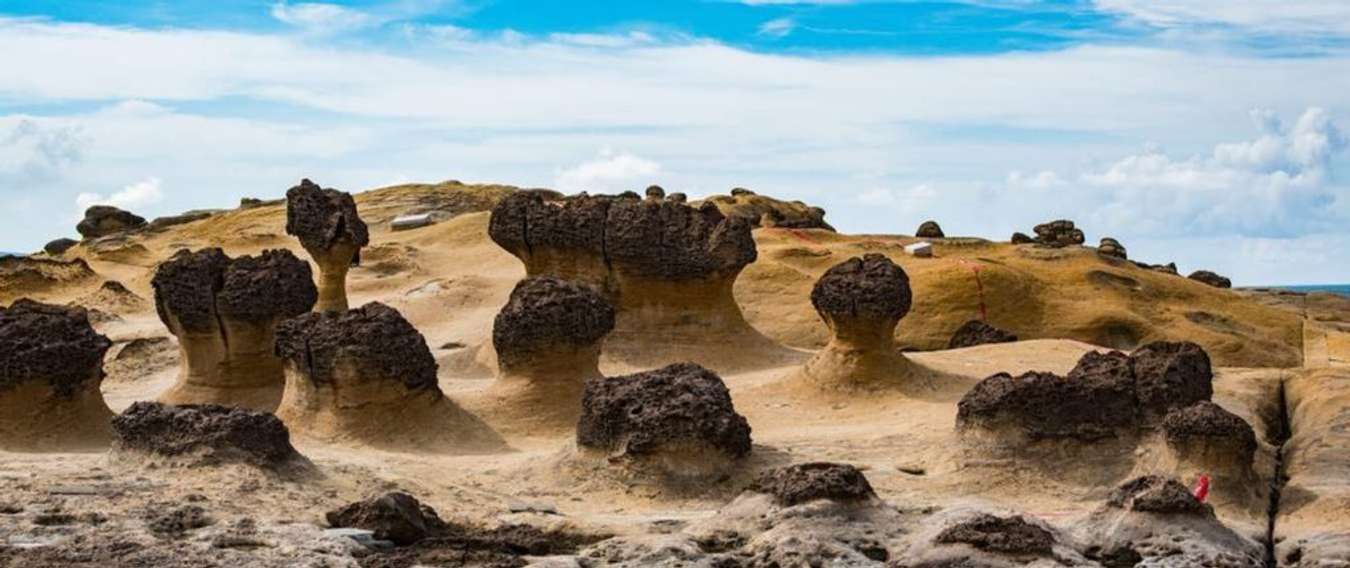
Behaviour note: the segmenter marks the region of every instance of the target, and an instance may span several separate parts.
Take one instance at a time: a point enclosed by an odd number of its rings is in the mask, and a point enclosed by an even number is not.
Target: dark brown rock
[[[665,200],[677,203],[686,203],[688,199],[686,194],[681,192],[675,192],[667,195]]]
[[[1132,432],[1136,426],[1136,407],[1132,384],[1087,378],[1065,378],[1051,373],[1031,372],[1016,378],[1002,372],[976,384],[958,403],[957,425],[961,428],[976,427],[994,429],[1009,426],[1016,428],[1030,439],[1070,439],[1089,442]]]
[[[1187,278],[1218,288],[1227,289],[1232,287],[1231,280],[1227,278],[1210,271],[1204,270],[1199,270],[1190,274]]]
[[[190,331],[205,331],[219,326],[215,305],[215,298],[223,284],[223,275],[231,260],[220,248],[208,248],[196,252],[182,250],[158,266],[152,280],[157,312],[161,320],[172,329],[171,321],[175,318],[183,328]]]
[[[407,546],[444,532],[448,526],[432,508],[421,503],[409,494],[398,491],[351,504],[325,514],[329,526],[336,528],[356,528],[374,531],[376,539],[391,541],[400,546]]]
[[[515,358],[529,358],[543,352],[559,348],[578,349],[594,345],[613,329],[615,321],[615,311],[612,305],[594,289],[587,285],[551,277],[543,276],[527,278],[519,282],[513,290],[508,302],[496,316],[493,329],[493,343],[501,362],[508,364]]]
[[[244,463],[265,468],[277,468],[303,459],[291,444],[288,428],[272,413],[215,405],[193,405],[175,406],[143,401],[134,404],[112,420],[116,449],[169,457],[197,455],[206,463]]]
[[[220,212],[216,210],[195,210],[172,216],[159,217],[150,222],[148,228],[153,231],[157,231],[171,227],[194,222],[206,219]]]
[[[275,319],[291,317],[310,311],[317,299],[317,292],[309,265],[286,250],[268,250],[256,257],[246,256],[231,260],[218,247],[194,252],[182,250],[158,267],[152,281],[157,311],[162,321],[172,329],[171,322],[175,319],[188,331],[207,331],[219,329],[221,317],[260,323]]]
[[[730,195],[735,196],[751,196],[756,195],[756,193],[746,188],[741,187],[737,187],[730,190]]]
[[[940,544],[967,544],[984,551],[1006,554],[1049,555],[1053,552],[1054,535],[1044,528],[1028,521],[1020,515],[1003,517],[985,513],[981,513],[972,517],[953,524],[940,532],[934,540]]]
[[[1129,356],[1119,351],[1091,351],[1084,354],[1068,374],[1068,378],[1083,380],[1095,380],[1128,386],[1132,393],[1135,380],[1133,362]]]
[[[591,196],[583,194],[564,199],[550,199],[536,192],[517,192],[507,196],[493,208],[489,226],[489,236],[502,248],[523,259],[528,258],[536,247],[570,251],[576,254],[603,257],[605,228],[608,210],[613,198]]]
[[[1141,409],[1151,421],[1161,419],[1168,411],[1210,399],[1213,393],[1212,381],[1213,377],[1209,356],[1199,345],[1189,342],[1154,342],[1135,350],[1130,356],[1136,381],[1136,391]]]
[[[916,231],[915,236],[919,238],[945,238],[945,234],[938,223],[932,220],[929,220],[922,223]]]
[[[22,298],[7,308],[0,308],[0,390],[11,389],[22,383],[38,380],[47,382],[58,396],[72,397],[89,381],[101,382],[103,375],[101,370],[103,357],[113,343],[93,330],[85,310],[39,303]]]
[[[720,377],[703,367],[690,363],[678,363],[656,370],[625,376],[588,380],[583,394],[582,414],[577,427],[577,445],[611,453],[638,456],[655,453],[667,447],[702,445],[734,458],[747,456],[751,449],[751,429],[746,419],[735,411],[729,392]]]
[[[1175,450],[1186,452],[1197,446],[1204,448],[1213,448],[1223,452],[1229,452],[1242,463],[1250,463],[1258,446],[1253,428],[1242,418],[1209,401],[1201,401],[1190,406],[1174,410],[1166,415],[1162,423],[1168,445]]]
[[[647,199],[658,201],[663,200],[666,196],[665,190],[660,185],[651,185],[645,189],[645,195]]]
[[[884,255],[869,253],[862,257],[853,257],[831,268],[816,282],[811,295],[812,304],[823,318],[853,318],[889,321],[902,319],[909,311],[912,304],[912,294],[908,277],[904,270]]]
[[[862,472],[852,465],[820,462],[814,462],[781,467],[762,473],[750,487],[751,491],[772,495],[776,503],[782,506],[792,506],[820,499],[826,499],[841,502],[858,502],[871,500],[876,497],[874,490]]]
[[[305,178],[300,184],[287,190],[287,214],[286,233],[298,237],[306,250],[326,250],[339,241],[348,242],[358,247],[366,247],[369,243],[368,228],[359,216],[355,203],[350,194],[322,187]]]
[[[1177,480],[1159,475],[1147,475],[1130,480],[1114,490],[1107,502],[1107,506],[1131,511],[1164,514],[1213,515],[1212,507],[1197,500],[1186,487]]]
[[[1035,242],[1044,246],[1055,247],[1062,247],[1076,245],[1082,245],[1085,241],[1085,237],[1082,231],[1074,226],[1073,221],[1060,219],[1035,226],[1033,231],[1036,235]]]
[[[87,209],[83,218],[77,225],[76,229],[84,239],[88,239],[101,237],[144,227],[147,223],[144,218],[112,206],[96,205]]]
[[[1128,257],[1125,247],[1116,239],[1108,237],[1103,237],[1097,249],[1098,254],[1102,256],[1126,260]]]
[[[309,379],[321,383],[332,382],[340,360],[352,363],[364,376],[397,380],[410,390],[439,390],[436,377],[437,365],[423,336],[396,310],[375,301],[362,307],[344,312],[309,313],[282,322],[276,329],[276,354],[301,368]]]
[[[1015,245],[1026,244],[1032,244],[1036,242],[1032,237],[1020,232],[1015,232],[1011,237],[1010,242]]]
[[[962,325],[954,334],[948,345],[948,349],[955,349],[980,345],[1015,342],[1019,339],[1015,334],[999,329],[979,320],[971,320]]]
[[[67,238],[60,238],[51,241],[46,244],[43,249],[47,254],[54,256],[62,255],[65,252],[79,243],[79,241]]]
[[[645,203],[620,199],[608,208],[604,238],[605,254],[615,269],[627,275],[664,280],[701,279],[733,275],[758,258],[750,224],[741,219],[725,217],[713,203],[705,203],[697,208],[673,202]]]

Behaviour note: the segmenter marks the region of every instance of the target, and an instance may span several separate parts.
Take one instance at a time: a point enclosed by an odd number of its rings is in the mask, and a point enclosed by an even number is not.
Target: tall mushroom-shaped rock
[[[333,189],[325,189],[305,178],[301,183],[287,190],[287,234],[296,236],[319,267],[319,299],[316,309],[320,311],[345,311],[349,308],[346,293],[346,277],[350,266],[359,265],[361,249],[369,244],[368,228],[358,214],[352,195]]]
[[[912,294],[908,277],[902,268],[880,253],[849,259],[829,269],[815,284],[811,296],[813,306],[830,329],[832,336],[828,344],[803,366],[797,374],[799,379],[818,387],[847,389],[892,386],[908,387],[928,384],[933,373],[911,362],[898,351],[894,343],[894,333],[899,321],[911,310]]]
[[[527,431],[538,432],[539,427],[556,428],[573,426],[580,412],[581,394],[587,380],[602,377],[598,366],[602,339],[614,328],[615,310],[601,294],[586,284],[542,276],[525,278],[516,285],[508,302],[496,316],[493,329],[493,344],[497,353],[498,375],[487,393],[499,403],[492,415],[506,418]]]
[[[746,321],[731,291],[742,269],[757,258],[750,224],[742,219],[725,217],[712,202],[696,208],[673,200],[642,200],[627,196],[578,196],[551,200],[535,192],[520,192],[507,197],[493,209],[489,233],[495,243],[521,259],[529,276],[546,275],[589,283],[603,293],[617,306],[616,326],[604,348],[607,357],[638,368],[687,359],[724,370],[762,366],[767,361],[778,362],[796,355],[757,332]]]
[[[7,308],[0,307],[0,448],[11,450],[41,450],[46,451],[101,447],[107,444],[112,413],[105,403],[99,388],[103,378],[102,359],[112,342],[94,331],[84,310],[44,304],[28,300],[20,300]]]
[[[195,252],[181,251],[158,267],[152,280],[156,309],[161,320],[179,340],[182,367],[176,384],[160,397],[163,402],[179,405],[212,403],[268,411],[275,410],[285,387],[282,362],[273,352],[275,328],[280,321],[310,311],[318,297],[309,265],[286,250],[266,250],[257,257],[249,256],[232,259],[216,247]]]
[[[277,414],[296,435],[328,441],[352,441],[374,446],[431,449],[453,445],[469,447],[500,442],[481,423],[443,396],[437,382],[437,365],[422,335],[396,310],[376,302],[345,312],[312,312],[280,323],[276,336],[276,353],[286,361],[286,389]]]

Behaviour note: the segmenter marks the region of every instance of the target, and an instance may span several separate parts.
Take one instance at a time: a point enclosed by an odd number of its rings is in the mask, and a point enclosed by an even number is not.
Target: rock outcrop
[[[300,184],[289,189],[286,194],[287,206],[286,233],[298,237],[304,248],[319,267],[319,299],[316,310],[345,312],[348,308],[346,292],[346,278],[349,267],[360,264],[360,250],[369,244],[368,228],[358,214],[355,202],[350,194],[322,187],[305,178]]]
[[[955,349],[982,345],[1014,342],[1018,340],[1017,335],[995,327],[979,320],[971,320],[961,326],[953,335],[948,345],[948,349]]]
[[[285,250],[266,250],[258,256],[228,257],[218,248],[180,252],[158,267],[153,278],[156,312],[169,331],[179,338],[182,368],[176,384],[160,398],[170,404],[220,404],[275,411],[284,387],[283,362],[273,353],[274,331],[279,321],[310,311],[318,296],[309,265]]]
[[[1103,237],[1097,249],[1098,254],[1102,256],[1124,260],[1128,260],[1128,255],[1124,246],[1116,239],[1109,237]]]
[[[1011,244],[1018,245],[1029,244],[1033,244],[1037,241],[1032,237],[1020,232],[1014,232],[1010,239]]]
[[[50,241],[46,244],[43,249],[47,254],[54,256],[59,256],[63,254],[72,247],[76,246],[80,242],[73,239],[67,238],[61,238]]]
[[[1232,284],[1230,279],[1213,272],[1205,270],[1200,270],[1191,273],[1188,278],[1208,285],[1216,288],[1227,289],[1231,288]]]
[[[1029,244],[1034,243],[1046,247],[1059,248],[1069,246],[1082,245],[1085,241],[1085,237],[1082,231],[1076,227],[1073,221],[1060,219],[1037,225],[1032,229],[1036,236],[1032,238],[1020,233],[1014,233],[1012,240],[1013,244]]]
[[[407,546],[444,532],[448,526],[431,507],[424,505],[407,493],[396,491],[348,505],[326,513],[325,518],[330,526],[336,528],[355,528],[373,531],[376,539],[389,541],[400,546]]]
[[[1031,515],[1009,510],[995,510],[966,506],[960,506],[944,510],[924,519],[920,528],[907,539],[909,545],[900,557],[888,565],[915,568],[944,568],[951,567],[994,568],[1072,566],[1098,566],[1086,559],[1074,548],[1072,540],[1064,537],[1054,527]]]
[[[853,465],[822,462],[813,462],[782,467],[763,472],[748,490],[773,496],[779,506],[789,507],[821,499],[826,499],[838,502],[857,502],[868,501],[876,498],[875,491],[861,471]]]
[[[0,448],[21,451],[36,450],[49,451],[104,447],[109,439],[109,420],[112,415],[99,389],[103,378],[102,359],[112,344],[108,339],[94,331],[84,310],[20,300],[7,308],[0,307]]]
[[[576,441],[581,449],[613,462],[618,461],[639,475],[652,475],[675,482],[690,481],[698,483],[724,476],[751,451],[751,429],[746,419],[736,412],[729,393],[721,378],[709,370],[692,363],[678,363],[660,369],[626,376],[592,379],[586,383],[582,399],[582,414],[577,424]]]
[[[132,462],[147,460],[159,464],[188,467],[218,466],[232,464],[242,464],[270,472],[290,474],[311,472],[314,466],[291,445],[288,427],[272,413],[211,404],[174,406],[155,402],[138,402],[111,420],[114,433],[113,452],[116,459]]]
[[[1240,470],[1253,462],[1257,442],[1254,430],[1244,419],[1205,399],[1190,406],[1170,411],[1162,421],[1162,427],[1168,447],[1174,452],[1181,461],[1192,464],[1202,471],[1223,471]]]
[[[916,231],[915,236],[919,238],[928,238],[930,239],[945,238],[945,234],[940,226],[936,221],[929,220],[922,223]]]
[[[558,200],[532,192],[518,192],[505,198],[493,211],[488,232],[494,242],[522,260],[528,276],[550,276],[587,283],[603,293],[617,308],[615,328],[606,344],[605,356],[639,368],[689,359],[725,370],[777,362],[794,355],[753,330],[746,322],[732,294],[732,286],[742,269],[757,258],[750,224],[741,219],[724,216],[712,202],[695,207],[669,200],[655,201],[624,197],[579,195]]]
[[[808,205],[800,201],[784,201],[758,194],[748,189],[738,187],[731,190],[728,195],[712,195],[703,202],[714,204],[726,217],[741,219],[755,227],[791,229],[816,229],[830,231],[835,230],[824,218],[826,213],[824,209]]]
[[[76,229],[84,239],[92,239],[142,228],[147,224],[146,219],[115,207],[103,205],[96,205],[88,208],[85,212],[84,217],[77,225]]]

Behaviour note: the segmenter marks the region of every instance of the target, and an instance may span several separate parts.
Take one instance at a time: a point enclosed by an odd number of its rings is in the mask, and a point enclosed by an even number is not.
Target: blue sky
[[[835,225],[849,232],[911,232],[923,219],[936,218],[951,233],[999,238],[1056,216],[1076,219],[1092,240],[1108,235],[1122,240],[1136,259],[1218,270],[1245,284],[1350,282],[1350,195],[1344,125],[1350,104],[1350,3],[1334,0],[973,0],[950,2],[815,0],[540,2],[477,0],[378,0],[325,3],[168,1],[124,2],[0,0],[0,215],[0,250],[31,250],[72,231],[81,208],[94,203],[115,203],[147,216],[236,204],[240,196],[276,196],[302,176],[353,192],[395,182],[455,179],[610,192],[658,183],[699,196],[739,186],[823,205]]]

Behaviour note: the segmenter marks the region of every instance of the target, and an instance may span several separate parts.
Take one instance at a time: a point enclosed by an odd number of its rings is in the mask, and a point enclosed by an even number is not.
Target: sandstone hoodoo
[[[286,192],[287,212],[286,233],[298,237],[304,248],[319,267],[319,299],[316,309],[320,311],[345,311],[349,308],[346,292],[346,277],[350,266],[359,265],[361,249],[369,244],[368,228],[358,214],[352,195],[333,189],[326,189],[306,179]]]
[[[1199,270],[1190,274],[1188,278],[1208,285],[1216,288],[1227,289],[1232,287],[1231,280],[1216,273],[1205,270]]]
[[[500,403],[493,412],[493,416],[503,416],[528,431],[539,432],[539,428],[569,427],[575,424],[580,411],[581,394],[587,380],[602,377],[598,365],[602,340],[614,327],[615,311],[608,301],[589,285],[545,276],[527,278],[516,285],[508,302],[496,316],[493,329],[493,344],[497,355],[498,375],[487,393]]]
[[[170,404],[215,403],[271,411],[276,409],[284,387],[283,364],[273,351],[275,328],[280,321],[310,311],[318,297],[309,265],[286,250],[268,250],[255,257],[248,256],[232,259],[216,248],[193,252],[181,251],[158,267],[152,280],[157,314],[170,332],[179,338],[182,364],[177,383],[160,398]]]
[[[105,403],[99,387],[103,379],[102,359],[112,342],[94,331],[84,310],[44,304],[20,299],[8,308],[0,307],[0,448],[11,450],[65,450],[102,447],[107,445],[111,411]]]
[[[114,458],[130,462],[147,460],[159,464],[190,467],[242,464],[277,473],[300,473],[312,470],[313,465],[292,446],[288,429],[275,415],[267,412],[217,405],[170,405],[154,402],[137,402],[112,419]]]
[[[1254,430],[1245,420],[1212,402],[1205,400],[1190,406],[1171,411],[1163,420],[1162,427],[1168,445],[1181,461],[1195,465],[1197,469],[1205,471],[1242,471],[1253,462],[1257,444]]]
[[[948,345],[948,349],[955,349],[982,345],[1014,342],[1018,340],[1017,335],[992,326],[980,320],[971,320],[964,324],[955,332]]]
[[[286,361],[286,389],[277,414],[298,435],[331,442],[351,441],[373,446],[433,449],[455,445],[467,448],[495,442],[478,421],[443,396],[437,382],[437,365],[422,335],[397,310],[376,302],[342,313],[326,312],[309,313],[280,323],[276,335],[276,353]]]
[[[101,237],[136,229],[146,226],[147,222],[144,218],[112,206],[100,205],[95,205],[86,210],[83,218],[77,225],[76,229],[84,239],[91,239]]]
[[[1117,258],[1125,261],[1128,257],[1125,247],[1116,239],[1108,237],[1103,237],[1097,249],[1098,254],[1105,257]]]
[[[812,305],[833,334],[829,343],[797,372],[796,379],[820,388],[835,389],[900,387],[930,387],[936,374],[911,362],[900,353],[894,343],[894,334],[899,321],[911,310],[912,298],[908,276],[900,266],[880,253],[849,259],[829,269],[815,284],[811,295]]]
[[[779,506],[790,507],[816,500],[823,499],[846,503],[870,501],[877,498],[873,488],[860,470],[853,465],[823,462],[813,462],[781,467],[762,473],[750,487],[750,491],[772,495]]]
[[[493,211],[489,229],[493,241],[522,260],[529,276],[546,275],[588,283],[607,296],[617,307],[616,326],[605,346],[606,357],[637,368],[688,360],[727,370],[781,361],[796,354],[776,344],[752,328],[745,320],[731,290],[742,269],[757,258],[750,225],[742,219],[725,217],[711,202],[697,207],[671,201],[645,201],[622,197],[580,195],[552,201],[536,193],[519,192],[504,199]]]
[[[945,234],[940,226],[936,221],[929,220],[922,223],[916,231],[915,236],[919,238],[929,238],[934,239],[941,238],[945,238]]]
[[[736,412],[729,393],[721,378],[709,370],[692,363],[678,363],[660,369],[626,376],[593,379],[587,382],[582,399],[582,413],[577,425],[576,441],[583,454],[593,454],[612,463],[618,462],[631,473],[676,482],[702,483],[720,478],[733,470],[738,462],[751,452],[751,429],[746,419]]]

